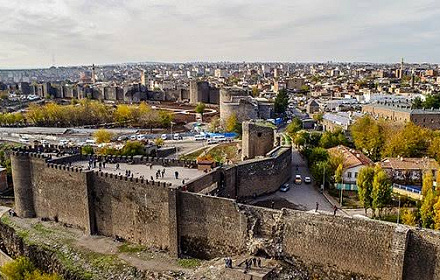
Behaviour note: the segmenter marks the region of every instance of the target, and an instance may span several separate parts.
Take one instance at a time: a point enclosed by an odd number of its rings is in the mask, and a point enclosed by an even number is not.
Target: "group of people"
[[[252,268],[252,266],[261,268],[261,260],[262,259],[253,257],[254,258],[246,259],[244,263],[245,263],[245,273]]]
[[[90,158],[88,162],[88,168],[89,170],[95,168],[97,168],[97,164],[100,172],[102,168],[105,168],[106,164],[106,163],[105,159],[104,161],[98,161],[97,159],[91,158]]]
[[[262,262],[260,258],[253,257],[253,258],[246,259],[243,263],[245,264],[245,272],[246,272],[252,268],[252,266],[261,268],[262,267],[261,264]],[[233,265],[232,260],[229,256],[224,259],[225,263],[225,268],[233,268]],[[241,266],[241,265],[242,264],[238,265]]]
[[[156,175],[156,179],[163,178],[164,178],[165,174],[165,170],[166,172],[165,168],[162,170],[157,170]]]

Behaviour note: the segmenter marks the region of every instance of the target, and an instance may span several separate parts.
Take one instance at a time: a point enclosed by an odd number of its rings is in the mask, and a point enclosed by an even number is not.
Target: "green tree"
[[[319,147],[317,147],[312,149],[308,157],[309,164],[312,164],[318,162],[324,161],[328,161],[329,159],[329,155],[327,150],[323,148]]]
[[[81,153],[84,155],[88,155],[93,154],[94,151],[92,146],[88,145],[84,146],[81,149]]]
[[[195,110],[195,112],[201,114],[202,116],[205,110],[206,106],[204,103],[200,102],[199,102],[196,107]]]
[[[424,172],[422,178],[422,196],[426,196],[429,190],[433,190],[433,176],[432,171],[428,170]]]
[[[94,132],[93,136],[97,144],[105,143],[109,143],[114,136],[114,133],[102,128]]]
[[[342,131],[343,130],[337,130],[333,132],[328,131],[324,132],[320,140],[320,146],[327,149],[330,148],[340,145],[347,145],[348,141]]]
[[[155,139],[155,144],[158,146],[163,146],[164,144],[164,140],[162,138],[159,138]]]
[[[145,155],[145,149],[144,144],[138,141],[127,141],[127,142],[121,150],[121,155],[126,156]]]
[[[412,105],[412,109],[422,109],[423,107],[423,103],[420,97],[417,97],[413,100]]]
[[[420,210],[420,217],[422,222],[422,226],[430,229],[433,224],[434,214],[434,205],[437,201],[433,191],[429,189],[426,195],[427,196],[424,196],[422,204]]]
[[[372,198],[373,185],[374,177],[374,168],[369,166],[368,166],[361,168],[358,174],[357,180],[356,182],[358,189],[358,196],[361,203],[365,210],[365,213],[367,213],[367,209],[372,207],[373,203]]]
[[[364,153],[373,160],[380,160],[382,150],[385,143],[383,128],[373,119],[369,115],[359,119],[352,125],[350,129],[353,140],[356,148]]]
[[[284,113],[286,111],[288,104],[288,100],[289,98],[286,90],[285,89],[281,89],[283,90],[280,90],[275,99],[274,105],[274,109],[275,113],[280,114]]]
[[[295,134],[302,129],[302,123],[300,119],[296,117],[294,117],[293,119],[292,117],[291,123],[288,124],[286,128],[286,131],[291,138],[294,138]]]
[[[386,172],[382,170],[379,166],[376,166],[375,171],[373,182],[371,195],[372,201],[372,209],[379,209],[379,216],[381,216],[382,210],[385,206],[389,204],[391,200],[392,187],[391,182]]]

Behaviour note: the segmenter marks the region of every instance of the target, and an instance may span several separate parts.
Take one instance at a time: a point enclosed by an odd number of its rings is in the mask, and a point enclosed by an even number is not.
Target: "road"
[[[296,174],[300,174],[303,179],[307,176],[312,177],[305,161],[297,150],[293,148],[292,153],[292,177],[289,183],[291,189],[285,193],[278,191],[276,193],[266,196],[260,197],[253,202],[283,198],[294,204],[298,206],[298,209],[306,211],[313,210],[316,208],[317,201],[319,205],[319,210],[331,212],[333,211],[333,207],[323,195],[319,191],[313,184],[306,184],[303,182],[300,186],[293,183]],[[298,171],[296,168],[298,165]]]

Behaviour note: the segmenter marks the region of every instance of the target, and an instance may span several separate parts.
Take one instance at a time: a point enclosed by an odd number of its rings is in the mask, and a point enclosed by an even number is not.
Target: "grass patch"
[[[195,268],[201,265],[201,260],[193,258],[190,258],[186,259],[178,259],[178,265],[184,268]]]
[[[123,253],[136,253],[140,252],[145,251],[145,247],[144,247],[140,245],[125,243],[119,246],[118,247],[118,252]]]

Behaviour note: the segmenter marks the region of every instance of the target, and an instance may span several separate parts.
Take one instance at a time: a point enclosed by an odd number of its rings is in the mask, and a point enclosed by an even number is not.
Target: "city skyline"
[[[59,0],[47,1],[13,1],[1,0],[0,10],[4,16],[1,20],[0,69],[41,68],[53,66],[66,66],[95,64],[100,65],[147,61],[170,62],[218,61],[287,62],[353,62],[398,63],[403,56],[408,63],[439,63],[440,58],[435,49],[440,45],[440,38],[436,33],[436,28],[439,24],[440,3],[433,1],[369,1],[350,1],[344,0],[328,2],[319,0],[303,3],[280,0],[273,1],[269,4],[265,1],[230,1],[226,4],[218,1],[186,1],[182,3],[173,0],[144,2],[136,0],[125,1],[101,0],[92,2]]]

